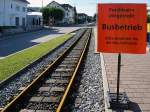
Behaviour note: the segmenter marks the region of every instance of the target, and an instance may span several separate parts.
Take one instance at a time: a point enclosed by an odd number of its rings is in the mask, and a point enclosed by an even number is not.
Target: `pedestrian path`
[[[18,52],[31,47],[41,43],[46,42],[50,40],[63,35],[69,33],[78,29],[80,28],[78,27],[56,27],[49,29],[45,29],[38,31],[26,33],[15,35],[10,36],[6,37],[7,39],[0,40],[0,59],[2,59],[17,52]],[[5,38],[4,36],[3,38]]]
[[[136,112],[150,112],[150,53],[146,53],[148,54],[140,55],[133,55],[122,54],[122,61],[121,74],[120,91],[122,92],[126,92],[128,97],[131,102],[129,106],[131,108],[128,110]],[[110,92],[116,92],[117,80],[117,54],[105,53],[103,53],[103,56],[106,73],[107,79],[104,79],[108,81]]]

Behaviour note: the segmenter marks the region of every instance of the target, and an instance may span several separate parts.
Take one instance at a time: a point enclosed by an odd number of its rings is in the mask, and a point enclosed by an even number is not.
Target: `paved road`
[[[79,29],[79,27],[54,27],[51,29],[44,30],[33,32],[27,33],[15,35],[16,36],[8,36],[12,38],[6,38],[8,39],[0,40],[0,59],[4,58],[4,57],[12,54],[22,50],[30,47],[40,43],[45,42],[49,40],[57,37],[62,35],[66,33],[68,33],[77,29]]]

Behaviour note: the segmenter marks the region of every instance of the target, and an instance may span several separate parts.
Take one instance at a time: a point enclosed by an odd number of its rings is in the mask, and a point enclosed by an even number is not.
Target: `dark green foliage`
[[[43,20],[44,24],[48,25],[49,23],[50,12],[50,8],[46,7],[45,7],[41,9],[41,11],[43,14]]]
[[[97,19],[97,14],[94,14],[93,20],[96,21]]]
[[[57,22],[62,20],[64,16],[64,11],[60,9],[56,8],[54,8],[44,7],[41,11],[43,14],[44,24],[48,25],[50,21],[51,20],[53,20],[56,24]]]
[[[88,15],[87,20],[89,23],[93,21],[93,19],[90,15],[89,17]]]
[[[150,23],[150,15],[148,15],[147,18],[147,22]]]
[[[63,19],[64,15],[64,11],[60,9],[54,8],[50,8],[50,17],[54,18],[54,20],[59,21],[61,21]]]

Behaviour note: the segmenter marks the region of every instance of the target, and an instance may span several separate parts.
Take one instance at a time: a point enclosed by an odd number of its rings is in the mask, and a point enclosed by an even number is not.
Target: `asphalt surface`
[[[20,34],[7,37],[5,38],[7,39],[0,40],[0,59],[2,59],[9,55],[10,55],[17,52],[33,46],[43,42],[45,42],[62,35],[73,31],[77,29],[79,29],[79,27],[52,27],[54,28],[42,30],[34,32]]]

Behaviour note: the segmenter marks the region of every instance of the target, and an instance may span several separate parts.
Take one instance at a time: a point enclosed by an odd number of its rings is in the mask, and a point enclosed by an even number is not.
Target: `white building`
[[[27,11],[27,6],[29,3],[28,1],[24,0],[0,0],[0,26],[26,26],[26,22],[27,20],[26,21]]]
[[[71,24],[75,23],[76,9],[77,8],[70,6],[72,5],[66,4],[62,4],[61,6],[65,9],[65,13],[64,22],[70,23]]]
[[[147,6],[147,11],[150,16],[150,6]]]
[[[77,8],[70,6],[72,5],[66,4],[60,4],[54,1],[53,1],[47,5],[47,7],[58,8],[64,11],[65,15],[62,21],[62,23],[70,24],[74,24],[75,23],[76,9]]]

